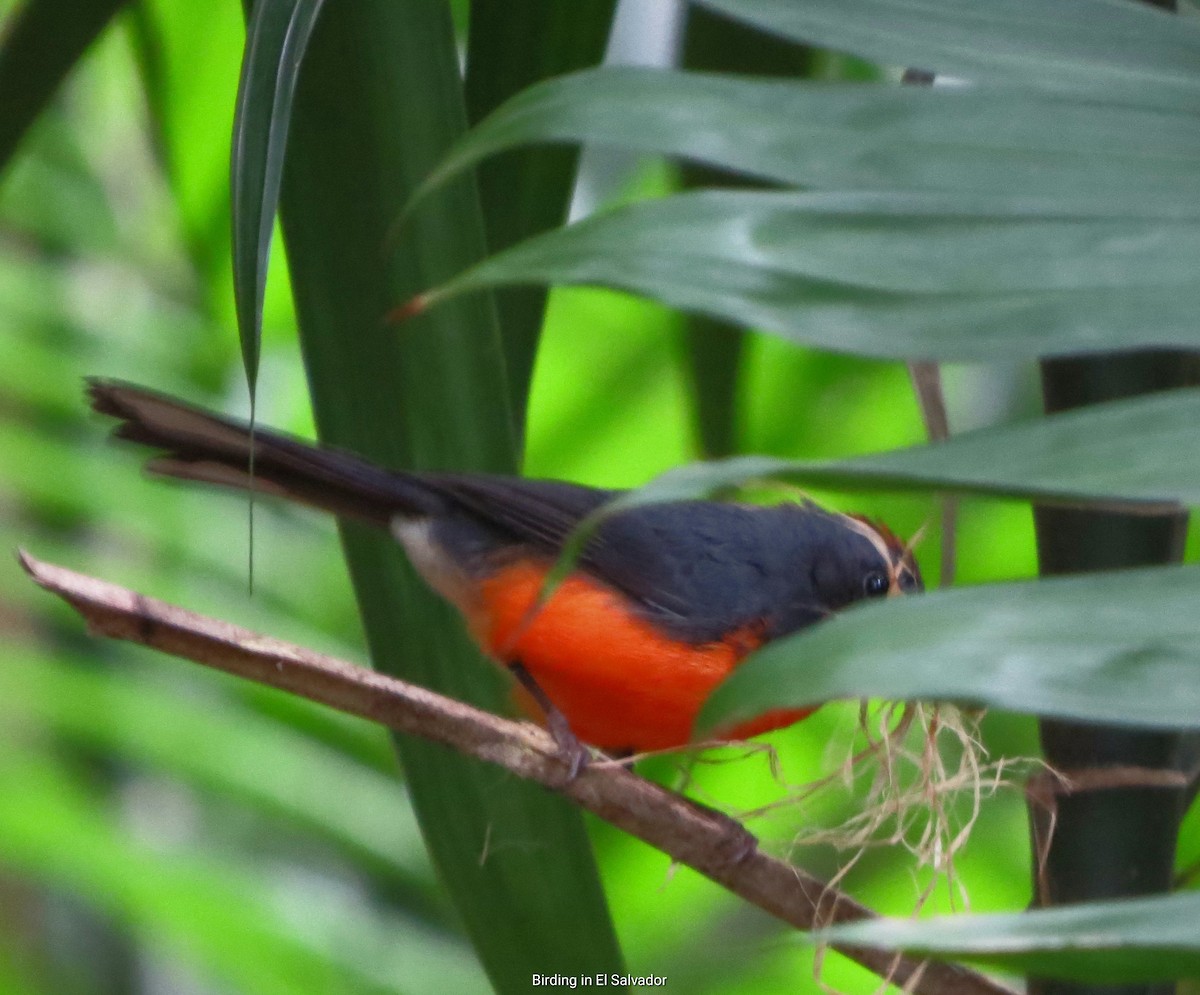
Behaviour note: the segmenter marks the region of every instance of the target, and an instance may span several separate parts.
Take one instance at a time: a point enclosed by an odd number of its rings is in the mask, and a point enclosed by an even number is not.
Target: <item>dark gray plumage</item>
[[[640,612],[676,637],[695,644],[712,642],[753,624],[769,639],[806,626],[864,597],[919,588],[921,579],[910,553],[887,532],[865,522],[825,511],[810,503],[768,507],[706,501],[689,501],[636,507],[606,518],[585,547],[578,566],[631,598]],[[387,471],[347,453],[320,447],[264,429],[256,429],[253,479],[249,473],[250,434],[244,426],[139,387],[106,380],[90,380],[89,389],[95,410],[122,419],[114,434],[162,451],[148,466],[157,473],[273,493],[386,528],[398,518],[429,521],[428,537],[452,560],[454,569],[476,577],[521,556],[553,559],[581,520],[620,492],[565,483],[484,475]]]

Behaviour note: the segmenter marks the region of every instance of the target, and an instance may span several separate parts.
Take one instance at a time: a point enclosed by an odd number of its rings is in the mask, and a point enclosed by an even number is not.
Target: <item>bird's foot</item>
[[[566,768],[565,786],[575,781],[591,761],[591,751],[575,734],[564,715],[553,703],[524,665],[517,660],[508,664],[510,670],[518,681],[529,693],[543,711],[547,728],[555,742],[559,758]]]

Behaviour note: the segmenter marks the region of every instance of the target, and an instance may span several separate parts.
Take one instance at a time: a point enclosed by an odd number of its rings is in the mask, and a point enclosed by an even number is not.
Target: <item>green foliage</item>
[[[511,472],[518,466],[516,421],[507,380],[504,344],[490,300],[478,298],[415,320],[402,338],[382,320],[391,303],[479,258],[484,253],[483,220],[474,187],[462,182],[444,191],[405,239],[389,246],[389,229],[406,196],[463,127],[464,109],[456,43],[447,11],[438,5],[379,2],[327,6],[304,58],[282,188],[281,208],[299,330],[319,433],[326,442],[351,449],[385,465]],[[622,962],[580,813],[562,800],[485,764],[466,760],[420,739],[397,739],[413,804],[439,875],[495,988],[502,992],[525,991],[535,973],[618,973]],[[492,665],[483,660],[452,608],[420,581],[390,534],[346,524],[342,539],[374,666],[497,712],[510,707],[510,694]]]
[[[1200,240],[1200,230],[1186,220],[1113,218],[1121,207],[1059,210],[1012,196],[912,193],[701,191],[605,213],[530,240],[490,258],[427,295],[432,302],[481,288],[528,283],[600,284],[655,297],[669,305],[776,333],[800,344],[882,358],[920,357],[947,361],[1020,359],[1046,352],[1061,354],[1174,344],[1196,347],[1198,337],[1191,317],[1200,301],[1182,259]]]
[[[290,263],[265,264],[290,71],[259,89],[243,147],[277,154],[234,169],[254,195],[237,201],[240,305],[235,313],[229,233],[229,141],[243,41],[239,8],[141,2],[104,34],[55,98],[53,88],[118,5],[27,3],[0,56],[0,139],[12,145],[44,106],[0,188],[0,522],[11,544],[274,634],[361,658],[357,597],[375,659],[499,708],[504,698],[448,613],[424,598],[393,556],[350,534],[356,592],[333,553],[331,526],[259,501],[254,514],[255,595],[246,599],[246,506],[233,498],[136,480],[138,456],[104,444],[100,428],[80,422],[82,374],[116,375],[226,406],[244,406],[234,328],[240,320],[248,365],[261,367],[258,418],[397,462],[512,469],[520,424],[527,472],[613,486],[637,485],[696,456],[679,316],[611,287],[763,328],[740,353],[727,443],[772,457],[678,473],[637,500],[771,471],[826,489],[815,497],[883,518],[906,536],[932,516],[927,486],[992,495],[964,506],[959,576],[973,584],[1034,573],[1029,509],[1000,495],[1196,500],[1192,393],[971,432],[940,448],[915,448],[921,423],[897,357],[1030,361],[1047,353],[1195,343],[1196,25],[1116,0],[997,0],[984,8],[953,2],[707,0],[706,5],[797,41],[967,76],[981,85],[951,89],[600,70],[543,83],[508,102],[446,153],[467,119],[448,16],[439,4],[347,3],[301,69],[283,201]],[[405,746],[406,785],[379,730],[131,651],[82,641],[75,621],[34,594],[14,566],[0,575],[7,664],[0,675],[0,916],[20,919],[23,950],[0,940],[0,991],[129,991],[139,970],[244,992],[525,990],[530,970],[576,972],[617,958],[576,816],[487,772],[464,773],[435,751]],[[1011,708],[1151,724],[1195,722],[1194,567],[1044,584],[982,587],[862,610],[762,653],[713,704],[734,711],[817,695],[967,696]],[[772,921],[602,825],[590,830],[626,963],[692,993],[788,992],[807,987],[814,956]],[[1127,907],[1113,949],[1062,954],[1105,910],[930,927],[914,936],[889,923],[861,941],[998,961],[998,944],[1022,947],[1009,966],[1108,979],[1194,972],[1189,943],[1162,957],[1151,925],[1193,911],[1183,900]],[[789,188],[670,194],[672,171],[643,163],[614,209],[476,264],[485,239],[506,246],[563,216],[572,156],[533,157],[527,143],[581,141],[685,159]],[[783,774],[754,756],[694,768],[688,790],[727,809],[751,811],[824,774],[849,751],[854,708],[836,704],[773,738]],[[482,117],[524,82],[587,65],[599,49],[605,3],[568,24],[551,3],[512,5],[546,24],[524,66],[504,30],[470,34],[467,87],[471,116]],[[1020,796],[990,798],[957,869],[977,911],[1016,910],[1028,903],[1029,855]],[[948,369],[954,421],[973,426],[1031,414],[1027,374],[962,366]],[[553,291],[539,342],[541,293],[499,301],[461,295],[398,330],[380,326],[382,314],[419,290],[552,282],[607,285]],[[768,847],[789,848],[800,824],[836,825],[863,804],[860,785],[831,789],[752,823]],[[903,853],[867,855],[844,882],[880,911],[907,916],[916,900]],[[1030,755],[1031,721],[997,712],[983,726],[995,754]],[[874,991],[878,981],[831,956],[821,978],[844,991]],[[454,175],[487,159],[483,188],[515,195],[498,213]],[[317,411],[311,413],[293,339],[292,282]],[[796,857],[827,876],[838,870],[829,848],[802,846]],[[438,871],[418,842],[410,795],[437,852]],[[106,953],[84,974],[72,965],[98,935]],[[401,208],[427,174],[436,178],[396,230]],[[265,2],[258,14],[288,17],[306,5]],[[527,417],[520,409],[534,345],[538,353]],[[935,888],[928,910],[951,911],[955,894]],[[649,771],[671,780],[675,764],[657,760]],[[937,537],[920,552],[932,576]],[[1182,852],[1200,849],[1193,818]],[[50,9],[72,30],[46,31]]]
[[[244,364],[252,389],[257,381],[263,304],[273,230],[278,208],[288,133],[302,60],[324,0],[301,2],[262,0],[251,5],[231,154],[231,198],[234,222],[233,243],[234,286]]]
[[[890,920],[832,928],[825,935],[830,941],[891,947],[923,955],[966,957],[973,961],[1053,977],[1076,978],[1107,984],[1145,980],[1169,980],[1200,977],[1200,894],[1184,893],[1165,897],[1079,905],[1006,916],[958,916],[919,923]]]
[[[1112,87],[1160,104],[1185,101],[1200,90],[1195,75],[1195,56],[1200,39],[1195,23],[1125,0],[1067,0],[1059,5],[1036,0],[997,0],[981,12],[949,0],[864,0],[849,10],[835,0],[825,0],[799,5],[780,0],[702,0],[705,6],[793,40],[850,52],[885,65],[936,67],[936,71],[990,83],[1012,81],[1039,91],[1112,93]]]
[[[1194,565],[1129,571],[932,593],[912,605],[892,600],[851,610],[837,625],[821,626],[767,645],[713,694],[700,721],[705,729],[720,728],[779,705],[802,706],[838,698],[865,696],[899,700],[945,699],[1028,713],[1144,727],[1189,728],[1200,726],[1200,663],[1194,648],[1200,637],[1200,622],[1188,608],[1200,594],[1200,571]]]
[[[607,504],[602,515],[641,505],[696,498],[747,482],[776,480],[851,488],[922,489],[941,488],[969,493],[1035,498],[1046,502],[1100,504],[1146,515],[1200,502],[1200,461],[1194,427],[1200,414],[1200,391],[1182,390],[1095,406],[1085,412],[1076,411],[967,432],[936,446],[915,446],[843,460],[801,461],[758,456],[742,456],[676,468]]]
[[[1043,93],[1011,81],[985,88],[876,87],[830,82],[819,85],[794,81],[615,67],[567,75],[527,89],[465,135],[418,191],[418,199],[460,171],[521,143],[587,140],[655,154],[673,155],[770,182],[842,190],[908,189],[1037,198],[1042,211],[1082,210],[1131,218],[1195,216],[1185,194],[1197,182],[1185,156],[1196,151],[1189,110],[1115,101],[1098,104],[1090,94]],[[782,132],[773,125],[781,118],[794,120],[797,127]]]

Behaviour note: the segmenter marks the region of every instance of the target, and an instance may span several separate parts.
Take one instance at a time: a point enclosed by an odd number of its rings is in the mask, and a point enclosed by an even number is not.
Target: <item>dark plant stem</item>
[[[1191,798],[1187,787],[1100,789],[1057,798],[1053,805],[1054,833],[1045,839],[1046,812],[1033,812],[1034,848],[1045,852],[1043,869],[1036,884],[1037,904],[1046,905],[1167,892],[1171,889],[1179,824]],[[1187,514],[1142,519],[1108,513],[1036,508],[1035,519],[1041,574],[1049,575],[1181,561],[1187,528]],[[1042,364],[1043,392],[1047,413],[1197,383],[1197,356],[1183,351],[1149,350],[1111,356],[1045,360]],[[1039,726],[1047,762],[1057,767],[1108,767],[1126,764],[1185,771],[1196,752],[1196,736],[1138,732],[1111,727],[1045,720]],[[1031,979],[1029,995],[1170,995],[1175,985],[1094,986]],[[1176,0],[1144,0],[1151,5],[1174,12]]]
[[[1171,886],[1177,832],[1186,804],[1186,789],[1178,787],[1095,788],[1051,798],[1049,812],[1038,802],[1032,812],[1035,850],[1045,858],[1035,881],[1038,905],[1052,905],[1166,892]],[[1181,559],[1187,525],[1186,513],[1151,517],[1037,507],[1035,519],[1041,573],[1045,576],[1177,562]],[[1046,360],[1042,364],[1043,392],[1047,413],[1183,385],[1188,382],[1192,357],[1172,351],[1146,351],[1112,356]],[[1126,765],[1179,771],[1188,745],[1186,736],[1045,719],[1039,726],[1046,760],[1057,769],[1094,769]],[[1033,979],[1030,995],[1164,995],[1174,990],[1172,985],[1099,986]]]

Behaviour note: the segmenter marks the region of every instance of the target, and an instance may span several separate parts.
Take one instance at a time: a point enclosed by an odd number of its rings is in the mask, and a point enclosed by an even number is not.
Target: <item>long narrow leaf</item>
[[[1200,328],[1194,320],[1200,294],[1187,260],[1200,248],[1200,225],[1193,220],[1149,221],[1128,218],[1121,205],[1058,214],[1035,200],[1001,197],[710,191],[632,205],[529,240],[466,271],[426,295],[429,304],[459,293],[512,284],[556,283],[597,284],[644,294],[681,309],[712,315],[821,348],[880,357],[977,360],[1200,343]]]
[[[1186,389],[1098,405],[1072,412],[965,433],[942,443],[862,457],[839,464],[847,471],[846,481],[872,479],[880,483],[949,487],[957,490],[1044,499],[1105,498],[1200,505],[1200,439],[1195,426],[1200,423],[1200,390]]]
[[[897,950],[938,959],[967,959],[1040,976],[1110,984],[1200,977],[1200,894],[1192,892],[1159,897],[1083,904],[1023,913],[943,917],[924,921],[887,919],[833,927],[819,934],[823,940],[840,943]]]
[[[1195,69],[1200,56],[1200,25],[1142,4],[1118,0],[997,0],[984,4],[966,4],[953,0],[816,0],[799,4],[786,0],[698,0],[707,7],[800,42],[847,51],[885,65],[911,66],[970,78],[1012,82],[1039,89],[1119,93],[1125,99],[1166,107],[1193,105],[1200,91]]]
[[[1200,437],[1194,428],[1200,421],[1200,391],[1187,389],[1093,406],[1079,411],[964,433],[947,441],[840,460],[801,461],[759,456],[745,456],[675,468],[604,508],[604,514],[644,504],[691,499],[749,482],[780,480],[852,489],[943,490],[1065,503],[1122,504],[1129,512],[1160,513],[1177,505],[1200,506]]]
[[[297,98],[282,201],[285,236],[316,419],[321,437],[388,465],[512,472],[517,465],[514,426],[494,311],[484,298],[420,318],[400,336],[381,319],[392,302],[475,261],[483,252],[482,226],[476,193],[468,183],[446,188],[388,253],[387,232],[412,187],[464,128],[458,55],[447,8],[439,4],[358,0],[328,6],[313,36]],[[501,992],[526,992],[534,973],[606,973],[620,970],[621,960],[581,818],[558,798],[420,741],[399,741],[410,793],[434,860],[495,987]],[[419,582],[397,545],[385,534],[347,526],[342,533],[374,663],[379,667],[495,711],[507,708],[508,691],[496,669],[479,657],[455,612]]]
[[[418,197],[491,155],[531,142],[587,142],[688,159],[777,183],[836,189],[928,190],[1012,194],[1047,198],[1057,210],[1078,206],[1111,211],[1118,197],[1121,212],[1164,218],[1194,215],[1200,145],[1194,107],[1168,111],[1121,105],[1096,95],[1048,94],[1012,86],[941,88],[851,84],[821,84],[613,67],[547,81],[518,95],[465,135],[423,186]]]
[[[868,605],[761,649],[714,693],[700,719],[701,733],[738,722],[772,708],[800,706],[843,698],[962,700],[1022,712],[1141,727],[1200,728],[1200,615],[1194,610],[1200,596],[1200,568],[1173,566],[1022,583],[962,588]]]
[[[279,196],[291,111],[302,58],[325,0],[256,0],[251,10],[236,109],[231,154],[231,185],[233,228],[233,282],[244,366],[251,388],[257,382],[263,303],[272,235]]]

